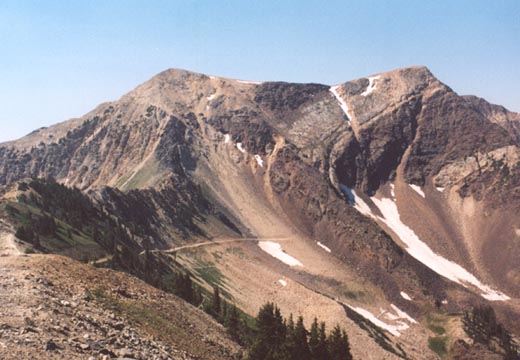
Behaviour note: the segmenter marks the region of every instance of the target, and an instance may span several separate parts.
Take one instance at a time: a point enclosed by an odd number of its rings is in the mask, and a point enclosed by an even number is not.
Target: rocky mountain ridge
[[[260,299],[272,297],[273,283],[255,286],[239,276],[230,264],[242,264],[245,273],[259,271],[257,261],[262,262],[270,275],[291,278],[312,293],[356,306],[370,299],[372,313],[383,304],[402,307],[414,317],[423,317],[436,304],[453,313],[485,299],[493,301],[504,321],[519,318],[518,251],[514,244],[520,235],[518,217],[520,200],[519,135],[519,115],[474,97],[460,97],[423,67],[409,67],[333,86],[276,82],[256,83],[213,77],[181,70],[166,70],[116,101],[101,105],[84,117],[35,132],[18,141],[0,144],[0,183],[5,186],[29,177],[51,177],[66,185],[78,187],[105,210],[127,223],[142,223],[146,231],[135,238],[136,246],[160,251],[199,241],[228,238],[284,239],[283,250],[301,260],[304,269],[297,271],[277,260],[273,263],[258,254],[258,245],[240,245],[241,256],[229,252],[231,247],[222,250],[230,263],[210,260],[227,281],[228,292],[248,313],[254,314],[259,304],[251,301],[246,292],[257,292]],[[185,266],[192,267],[200,256],[209,262],[214,250],[205,250],[204,254],[186,255]],[[278,293],[277,298],[286,309],[297,300],[294,295]],[[368,294],[357,298],[344,297],[346,284]],[[319,313],[320,308],[303,300],[308,315]],[[461,266],[454,271],[439,267],[445,260]]]

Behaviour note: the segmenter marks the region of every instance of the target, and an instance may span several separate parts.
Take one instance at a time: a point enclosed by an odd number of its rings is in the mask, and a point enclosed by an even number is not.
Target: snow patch
[[[425,198],[425,195],[420,186],[412,184],[409,184],[410,187],[421,196],[424,198]]]
[[[331,253],[331,249],[329,248],[325,245],[318,241],[317,244],[319,246],[329,253]]]
[[[380,309],[381,311],[384,315],[386,319],[393,321],[395,321],[399,319],[399,316],[395,315],[391,313],[387,312],[381,308]]]
[[[238,80],[237,81],[237,82],[245,84],[252,84],[257,85],[262,84],[262,82],[254,81]]]
[[[349,188],[345,185],[344,184],[340,184],[340,189],[344,192],[347,197],[349,204],[353,205],[356,210],[357,210],[364,215],[369,217],[376,218],[375,217],[367,203],[366,203],[356,194],[355,190]]]
[[[375,81],[381,77],[379,75],[377,76],[367,78],[369,79],[369,84],[366,90],[360,95],[365,96],[366,96],[370,94],[375,90],[377,85],[376,85]]]
[[[420,240],[413,230],[402,222],[396,205],[393,200],[385,198],[379,199],[372,197],[371,199],[381,212],[384,218],[378,218],[385,223],[407,246],[406,251],[412,256],[440,275],[464,286],[470,284],[480,289],[482,292],[481,296],[491,301],[503,301],[511,299],[506,295],[493,289],[482,283],[473,275],[461,266],[437,254],[426,244]]]
[[[206,100],[210,101],[214,99],[216,95],[216,93],[214,93],[206,98],[208,99]]]
[[[224,134],[224,143],[228,143],[231,139],[231,138],[230,134]]]
[[[281,279],[279,279],[278,282],[284,287],[288,286],[287,285],[287,282],[285,280]]]
[[[412,301],[412,298],[406,293],[401,291],[400,293],[401,297],[409,301]]]
[[[240,142],[236,144],[236,146],[240,152],[245,153],[245,149],[243,147],[241,142]]]
[[[436,187],[436,190],[440,192],[443,192],[445,189],[445,187]]]
[[[260,167],[263,167],[263,160],[260,155],[254,155],[254,157],[256,161]]]
[[[392,309],[394,310],[399,318],[400,319],[404,319],[409,322],[412,323],[417,323],[416,321],[405,312],[403,311],[393,304],[391,304]]]
[[[284,251],[279,243],[270,241],[260,241],[258,244],[259,247],[270,255],[290,266],[304,266],[301,262],[295,258],[291,256]]]
[[[338,86],[332,86],[330,89],[330,90],[335,97],[339,103],[341,108],[346,115],[348,119],[349,123],[351,121],[351,117],[349,113],[350,110],[349,110],[348,106],[341,96],[339,94],[336,90],[340,87]]]
[[[398,322],[394,325],[388,324],[383,321],[379,319],[369,311],[359,307],[355,307],[348,305],[347,306],[351,309],[363,317],[371,322],[375,325],[381,328],[386,330],[395,336],[399,337],[401,334],[400,332],[409,328],[409,325],[403,322]]]
[[[395,186],[394,184],[390,184],[390,189],[391,195],[394,199],[395,197]]]

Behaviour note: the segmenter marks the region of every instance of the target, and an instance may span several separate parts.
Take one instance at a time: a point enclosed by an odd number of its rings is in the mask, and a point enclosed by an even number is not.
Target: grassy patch
[[[146,162],[142,168],[136,173],[130,173],[119,180],[115,187],[120,187],[125,184],[124,190],[135,189],[145,185],[155,176],[159,173],[159,168],[156,161],[152,160]]]
[[[447,332],[445,328],[447,320],[445,316],[438,314],[429,314],[427,318],[427,325],[428,329],[429,329],[437,335],[443,335]]]
[[[435,337],[429,337],[428,341],[428,345],[430,349],[442,357],[446,355],[447,353],[447,347],[448,337],[446,336],[437,336]]]
[[[446,332],[445,328],[441,326],[431,324],[427,327],[435,333],[439,335],[444,335]]]
[[[39,241],[44,252],[54,253],[68,256],[81,261],[94,259],[101,256],[106,253],[103,248],[98,244],[86,233],[78,230],[67,223],[55,217],[54,218],[56,225],[56,231],[51,235],[39,235]],[[30,204],[12,202],[8,202],[2,206],[2,211],[8,215],[15,227],[33,225],[36,219],[50,214]]]
[[[234,255],[241,259],[246,259],[247,257],[243,250],[241,248],[233,246],[234,247],[229,247],[225,249],[225,251],[226,253]]]
[[[222,274],[213,264],[206,262],[199,262],[198,266],[193,269],[201,279],[202,279],[211,286],[217,286],[222,287],[224,284],[224,278]]]
[[[365,296],[365,292],[363,291],[357,291],[347,290],[343,292],[343,294],[346,298],[353,299],[359,299],[364,297]]]

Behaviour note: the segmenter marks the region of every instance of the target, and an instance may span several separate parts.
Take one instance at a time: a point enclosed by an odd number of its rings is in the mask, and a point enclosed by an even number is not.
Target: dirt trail
[[[155,253],[159,252],[168,253],[173,253],[185,249],[196,248],[204,246],[215,245],[235,242],[252,241],[272,241],[281,242],[286,241],[292,239],[288,237],[281,237],[279,238],[226,238],[218,240],[213,240],[199,243],[184,245],[177,247],[165,250],[152,250],[151,252]],[[144,255],[144,251],[140,253]]]

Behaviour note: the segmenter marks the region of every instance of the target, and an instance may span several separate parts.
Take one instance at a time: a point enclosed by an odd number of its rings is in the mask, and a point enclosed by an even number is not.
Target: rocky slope
[[[431,312],[459,312],[474,303],[491,300],[502,318],[513,326],[519,315],[518,260],[520,176],[519,160],[519,115],[474,97],[460,97],[421,66],[384,73],[334,86],[274,82],[256,83],[214,77],[180,70],[167,70],[114,102],[104,104],[82,118],[37,131],[20,140],[0,145],[0,183],[5,186],[28,177],[52,177],[65,185],[78,187],[103,209],[125,223],[137,224],[135,247],[165,250],[189,243],[214,241],[214,245],[176,252],[176,261],[200,275],[201,284],[206,281],[200,267],[211,267],[220,277],[229,297],[252,315],[264,301],[275,299],[285,313],[291,311],[345,325],[353,342],[353,352],[361,357],[378,350],[381,356],[403,356],[398,347],[414,358],[436,358],[436,354],[428,350],[427,318]],[[344,313],[346,308],[353,309],[394,336],[384,348],[379,338]],[[292,266],[262,250],[278,247],[300,263]],[[418,320],[410,321],[394,314],[392,304]]]
[[[49,359],[109,359],[114,357],[137,359],[224,359],[237,358],[242,349],[225,336],[222,327],[207,315],[172,295],[166,294],[127,275],[109,270],[99,270],[68,258],[50,255],[0,257],[0,276],[3,294],[0,298],[1,305],[0,336],[0,356],[4,359],[26,359],[35,357]]]

